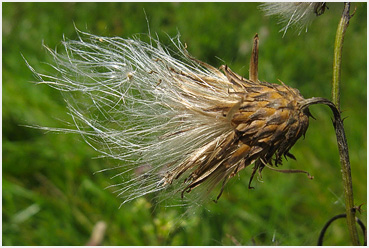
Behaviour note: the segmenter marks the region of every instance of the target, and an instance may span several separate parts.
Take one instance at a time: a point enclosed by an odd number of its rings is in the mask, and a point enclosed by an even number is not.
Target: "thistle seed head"
[[[260,5],[260,7],[266,14],[268,16],[274,15],[280,17],[280,23],[285,26],[280,30],[284,36],[290,26],[295,26],[299,31],[299,35],[304,28],[305,28],[307,32],[307,28],[314,19],[316,17],[322,15],[325,11],[327,7],[325,2],[268,2]]]
[[[288,152],[298,139],[305,134],[309,121],[308,105],[298,90],[287,86],[248,80],[234,73],[226,66],[221,67],[223,72],[205,63],[192,58],[178,39],[173,41],[178,59],[174,58],[168,49],[162,46],[160,42],[150,37],[150,43],[143,42],[139,39],[129,39],[102,37],[80,32],[78,41],[64,40],[65,55],[49,49],[55,61],[52,68],[56,71],[50,75],[38,73],[31,67],[40,81],[63,92],[70,113],[76,127],[61,131],[81,134],[88,144],[105,156],[122,161],[122,165],[114,169],[121,170],[118,175],[124,179],[122,183],[113,185],[118,188],[117,193],[125,199],[123,203],[153,192],[164,192],[162,200],[179,195],[185,196],[196,187],[201,186],[199,197],[209,193],[217,184],[221,183],[222,190],[230,178],[249,165],[255,163],[252,176],[258,169],[259,173],[267,165],[280,165],[284,156],[295,158]],[[62,130],[55,128],[43,128],[49,130]]]
[[[235,92],[229,92],[239,97],[238,102],[226,106],[218,104],[211,109],[203,109],[207,113],[212,113],[216,116],[222,117],[232,126],[232,131],[212,144],[208,144],[199,151],[195,151],[189,158],[166,174],[166,183],[170,183],[188,170],[193,170],[185,180],[187,185],[182,193],[190,191],[205,181],[213,182],[207,187],[211,189],[223,180],[223,187],[228,179],[232,177],[245,167],[256,162],[254,169],[260,172],[266,164],[278,166],[282,163],[282,155],[295,159],[289,151],[298,139],[305,134],[309,124],[310,113],[300,92],[284,84],[278,85],[265,82],[254,82],[237,75],[226,66],[221,67],[229,82],[233,84]]]

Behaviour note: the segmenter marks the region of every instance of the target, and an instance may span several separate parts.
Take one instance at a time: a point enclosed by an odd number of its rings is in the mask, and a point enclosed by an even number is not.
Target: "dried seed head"
[[[255,162],[253,175],[257,169],[260,173],[266,164],[281,165],[282,155],[294,158],[288,151],[307,130],[309,113],[306,102],[297,90],[287,86],[247,80],[235,74],[226,66],[221,67],[224,73],[209,65],[190,57],[179,41],[172,43],[177,47],[175,52],[181,59],[176,59],[157,41],[150,37],[150,45],[137,39],[128,39],[101,37],[79,32],[79,41],[64,40],[63,44],[66,51],[65,55],[49,50],[55,60],[55,75],[46,75],[35,72],[40,81],[63,92],[71,115],[77,128],[63,131],[80,133],[89,144],[105,156],[122,161],[123,165],[116,168],[123,170],[118,175],[125,179],[121,184],[113,186],[119,187],[118,194],[123,197],[125,202],[150,193],[161,191],[165,199],[180,195],[184,197],[200,184],[203,190],[197,190],[199,197],[209,193],[217,184],[222,183],[222,189],[229,179],[247,166]],[[52,131],[60,129],[44,128]]]
[[[192,154],[190,158],[166,173],[166,183],[170,183],[191,168],[191,173],[185,180],[187,185],[183,192],[189,192],[206,180],[213,182],[208,186],[210,190],[223,180],[223,187],[228,179],[232,177],[245,167],[257,161],[253,171],[257,170],[261,171],[266,164],[278,166],[282,161],[282,155],[294,158],[289,152],[290,149],[301,136],[305,134],[308,127],[310,114],[299,91],[284,84],[280,85],[263,82],[255,82],[246,79],[234,73],[226,66],[221,66],[229,82],[233,83],[235,91],[230,93],[239,96],[239,102],[226,106],[218,105],[211,109],[203,109],[208,113],[213,113],[217,116],[221,116],[230,122],[233,130],[211,144],[208,144]]]

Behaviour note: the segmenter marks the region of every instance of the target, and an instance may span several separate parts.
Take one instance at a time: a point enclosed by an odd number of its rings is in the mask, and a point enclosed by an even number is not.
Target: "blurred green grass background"
[[[157,33],[164,44],[170,44],[165,35],[174,36],[180,31],[182,43],[187,43],[189,52],[197,58],[215,66],[226,64],[236,72],[247,77],[252,38],[256,32],[260,36],[259,79],[274,83],[279,79],[300,91],[305,97],[320,96],[330,99],[333,46],[336,28],[343,8],[343,3],[329,3],[327,12],[315,20],[306,32],[299,34],[291,28],[284,38],[278,31],[282,28],[274,17],[265,17],[256,3],[2,3],[3,52],[2,117],[3,136],[2,145],[2,245],[83,245],[88,241],[94,225],[99,221],[107,222],[107,231],[102,245],[315,245],[320,231],[326,221],[335,215],[344,212],[344,196],[337,147],[329,109],[324,106],[311,106],[311,111],[317,120],[312,120],[305,139],[300,139],[291,151],[298,161],[284,161],[283,168],[303,169],[315,176],[314,181],[301,174],[282,174],[265,169],[262,182],[254,180],[255,190],[247,189],[251,169],[247,168],[229,183],[217,204],[210,202],[201,207],[197,214],[182,218],[179,225],[175,225],[182,212],[180,208],[153,207],[148,198],[140,198],[119,208],[121,201],[106,187],[120,180],[107,173],[94,173],[102,169],[116,166],[120,162],[95,158],[99,155],[76,135],[43,132],[23,125],[67,127],[61,120],[69,119],[60,93],[44,85],[37,86],[32,83],[35,79],[22,58],[21,53],[38,71],[45,72],[45,62],[52,62],[42,45],[42,41],[51,48],[58,46],[63,35],[72,39],[77,37],[74,27],[99,35],[129,37],[138,33],[148,33],[147,18],[151,33]],[[367,56],[367,3],[353,3],[357,10],[346,33],[343,52],[341,104],[350,152],[355,205],[367,202]],[[350,245],[349,237],[343,218],[331,226],[326,235],[325,244],[336,245]],[[366,225],[366,204],[360,217]]]

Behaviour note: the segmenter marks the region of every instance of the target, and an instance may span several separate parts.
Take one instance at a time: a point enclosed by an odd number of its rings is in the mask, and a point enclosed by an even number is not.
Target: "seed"
[[[122,164],[115,169],[121,171],[116,175],[124,178],[123,182],[112,186],[119,188],[116,193],[124,198],[123,203],[153,192],[164,192],[164,199],[180,196],[184,197],[195,188],[200,187],[198,197],[209,194],[217,185],[221,183],[220,195],[229,179],[251,164],[255,164],[251,176],[249,187],[254,174],[262,171],[265,166],[279,166],[282,162],[282,156],[294,158],[289,150],[308,128],[310,114],[308,109],[309,101],[304,99],[298,91],[282,83],[276,84],[261,82],[257,79],[257,51],[253,51],[250,68],[251,80],[243,78],[224,65],[219,70],[190,56],[184,46],[178,41],[172,40],[179,58],[173,58],[167,49],[163,48],[160,42],[150,37],[151,44],[135,39],[100,37],[78,31],[79,41],[64,40],[63,44],[67,55],[48,49],[55,60],[55,64],[51,66],[55,71],[49,75],[38,73],[30,67],[40,81],[62,92],[76,127],[69,129],[43,128],[47,130],[61,131],[81,134],[90,145],[104,156],[112,158]],[[258,39],[255,35],[254,48],[258,48]]]

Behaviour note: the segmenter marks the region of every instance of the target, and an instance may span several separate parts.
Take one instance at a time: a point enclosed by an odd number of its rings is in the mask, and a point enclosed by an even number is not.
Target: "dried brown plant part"
[[[225,65],[218,69],[189,56],[180,43],[176,44],[181,60],[174,58],[157,42],[157,48],[138,39],[104,38],[80,32],[81,38],[77,41],[63,40],[67,55],[62,54],[49,50],[54,58],[57,76],[38,74],[32,69],[41,82],[66,93],[80,92],[84,98],[79,101],[67,101],[67,105],[77,129],[64,130],[49,128],[44,129],[81,134],[87,143],[107,157],[124,161],[126,166],[118,166],[124,170],[116,176],[125,175],[129,179],[113,186],[119,186],[118,195],[124,197],[124,203],[150,193],[166,191],[164,197],[168,198],[179,192],[186,193],[200,186],[206,194],[220,184],[221,190],[218,199],[228,180],[248,166],[254,163],[250,183],[256,171],[260,174],[265,167],[281,165],[283,156],[294,158],[289,151],[298,139],[306,133],[311,115],[308,108],[310,104],[323,103],[320,99],[304,99],[298,90],[283,84],[273,84],[257,80],[257,67],[255,62],[252,71],[254,81],[238,75]],[[255,38],[253,58],[257,63],[257,38]],[[137,171],[137,166],[148,165],[146,170]],[[85,101],[92,104],[85,109]],[[340,120],[335,122],[337,128],[340,124]]]
[[[305,134],[309,121],[310,113],[306,105],[306,101],[297,90],[284,84],[280,85],[257,81],[252,81],[239,76],[226,66],[222,66],[225,75],[240,99],[235,103],[217,106],[216,102],[213,109],[203,109],[204,115],[212,115],[218,118],[226,118],[233,130],[220,136],[212,142],[207,144],[190,154],[184,162],[168,171],[165,177],[165,183],[170,184],[176,179],[184,177],[185,186],[182,191],[182,198],[185,192],[189,193],[195,188],[207,182],[207,192],[211,191],[216,185],[222,182],[221,189],[217,198],[218,200],[228,180],[250,164],[255,163],[249,184],[257,170],[260,174],[266,163],[277,166],[282,163],[282,156],[295,157],[288,152],[298,139]],[[191,79],[192,83],[214,83],[205,78],[190,76],[172,69],[179,81],[183,77]],[[185,92],[191,95],[195,95],[199,92],[192,92],[188,86],[184,85]],[[285,170],[286,173],[295,172],[301,173],[302,171]]]
[[[255,34],[253,41],[253,45],[252,54],[250,61],[249,78],[250,80],[254,82],[258,82],[258,59],[259,43],[259,39],[258,34]]]
[[[314,179],[314,177],[310,175],[310,173],[306,171],[302,170],[294,169],[277,169],[272,167],[267,164],[265,164],[266,167],[274,171],[275,171],[288,174],[291,173],[302,173],[306,174],[309,179]]]
[[[98,246],[102,244],[105,234],[107,228],[107,224],[103,221],[98,221],[95,225],[92,231],[90,239],[86,244],[86,246]]]

